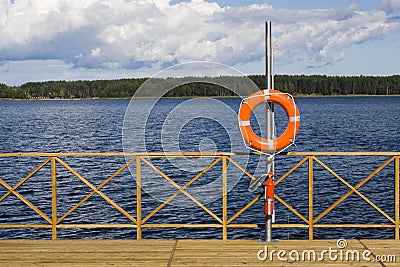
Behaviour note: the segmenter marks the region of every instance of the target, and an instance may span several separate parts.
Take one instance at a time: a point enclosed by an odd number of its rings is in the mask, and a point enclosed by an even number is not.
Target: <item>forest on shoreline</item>
[[[65,99],[88,98],[131,98],[137,90],[148,78],[131,78],[133,79],[103,80],[56,81],[34,82],[29,82],[19,86],[10,86],[0,83],[0,98],[5,99]],[[287,93],[294,95],[324,95],[328,96],[333,95],[400,95],[400,75],[384,76],[337,76],[315,75],[275,75],[274,79],[275,85],[275,89]],[[233,82],[232,86],[235,87],[245,86],[245,81],[246,77],[233,77],[222,76],[212,78],[208,77],[206,82],[187,83],[188,78],[164,78],[168,82],[183,84],[166,93],[165,97],[199,97],[203,96],[224,97],[229,97],[236,96],[232,90],[216,85],[223,80],[225,85]],[[261,89],[266,88],[266,80],[265,75],[250,75],[249,78]],[[216,84],[208,82],[215,80]]]

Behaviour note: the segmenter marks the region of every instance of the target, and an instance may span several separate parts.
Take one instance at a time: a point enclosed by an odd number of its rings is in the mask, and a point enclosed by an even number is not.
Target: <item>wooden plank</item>
[[[206,157],[231,156],[236,155],[247,155],[252,154],[257,155],[257,153],[237,152],[77,152],[43,153],[38,153],[34,152],[32,153],[28,152],[26,153],[0,153],[0,157],[117,157],[134,156],[146,157],[150,158],[153,157],[157,158],[174,157],[178,158],[183,157],[197,157],[195,158]],[[390,154],[394,155],[391,151]]]
[[[259,243],[253,240],[106,240],[0,240],[0,258],[1,266],[108,266],[205,266],[354,266],[397,266],[400,261],[400,243],[395,240],[347,240],[347,246],[342,249],[337,247],[337,240],[284,240],[272,243]],[[366,249],[371,251],[371,259],[377,255],[386,256],[386,262],[378,262],[352,259],[346,260],[346,252],[362,254]],[[322,258],[320,254],[324,251],[335,250],[338,258],[334,260],[330,260],[327,252]],[[299,261],[290,260],[289,253],[295,258],[295,250],[300,254]],[[395,256],[395,261],[388,262],[390,255]],[[279,251],[285,251],[287,255],[278,256]],[[305,259],[301,261],[301,255],[305,250]],[[316,253],[316,260],[313,260],[312,250]],[[268,257],[263,259],[266,250]],[[343,254],[340,260],[340,250]],[[307,253],[311,253],[309,260]]]
[[[207,157],[232,156],[261,155],[261,153],[253,152],[182,152],[78,152],[44,153],[28,152],[26,153],[0,153],[0,157],[118,157],[133,156],[161,158],[170,157],[196,157],[194,158]],[[325,152],[307,151],[298,151],[296,152],[291,152],[283,153],[280,155],[297,156],[400,156],[400,152],[392,152],[370,151],[367,152],[363,151],[343,152],[329,151]]]
[[[293,156],[400,156],[400,152],[391,152],[371,151],[358,151],[350,152],[330,151],[323,151],[319,152],[315,151],[306,151],[302,152],[298,151],[300,152],[287,152],[286,155]]]
[[[172,266],[326,266],[382,266],[376,262],[356,261],[351,261],[351,254],[349,254],[350,261],[345,261],[347,254],[342,255],[343,260],[341,262],[339,257],[336,261],[330,260],[326,253],[323,261],[284,261],[278,260],[277,252],[283,249],[287,253],[295,250],[302,252],[305,250],[312,250],[316,252],[316,258],[321,257],[322,250],[329,250],[330,247],[333,250],[341,251],[337,246],[336,240],[327,240],[309,241],[305,240],[299,241],[283,241],[276,243],[258,243],[255,241],[243,241],[231,240],[227,241],[215,240],[211,243],[199,240],[180,240],[176,249],[174,259]],[[343,250],[344,254],[348,250],[352,251],[356,250],[361,253],[366,249],[356,240],[348,240],[348,246]],[[266,245],[269,252],[274,251],[273,256],[273,260],[267,259],[264,261],[259,259],[257,255],[260,250],[264,250]],[[393,240],[387,241],[380,243],[389,246],[395,247],[394,252],[400,256],[400,249]],[[388,266],[396,266],[396,263],[384,263]],[[376,246],[379,247],[379,243],[375,241]]]
[[[108,265],[123,266],[166,266],[169,260],[174,241],[160,240],[156,241],[148,240],[141,241],[115,240],[59,240],[55,241],[43,240],[2,240],[0,243],[0,261],[2,266],[30,266],[34,265],[45,266],[104,266]]]

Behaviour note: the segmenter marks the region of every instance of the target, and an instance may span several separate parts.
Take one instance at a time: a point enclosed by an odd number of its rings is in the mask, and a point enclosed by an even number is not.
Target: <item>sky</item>
[[[86,80],[149,77],[166,68],[182,63],[197,61],[210,61],[231,66],[246,74],[265,74],[265,21],[272,21],[272,37],[274,53],[274,70],[276,74],[314,74],[347,76],[352,75],[387,75],[400,74],[400,0],[250,0],[246,1],[240,0],[89,0],[0,0],[0,83],[19,85],[31,81],[64,80]]]

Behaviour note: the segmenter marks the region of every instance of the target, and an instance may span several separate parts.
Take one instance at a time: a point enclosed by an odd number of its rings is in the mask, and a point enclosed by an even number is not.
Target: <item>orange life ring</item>
[[[242,101],[239,111],[238,117],[240,130],[244,139],[245,143],[255,150],[263,152],[270,153],[284,149],[294,142],[296,134],[297,134],[300,126],[300,113],[292,97],[279,91],[270,89],[271,90],[260,90]],[[252,129],[250,123],[250,117],[253,110],[260,104],[266,102],[272,102],[278,104],[283,107],[288,117],[288,124],[286,129],[283,134],[276,138],[270,140],[262,138],[256,135]]]

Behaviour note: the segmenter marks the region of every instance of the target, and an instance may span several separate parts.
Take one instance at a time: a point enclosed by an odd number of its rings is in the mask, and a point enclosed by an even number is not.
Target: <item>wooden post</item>
[[[141,204],[142,206],[141,195],[141,160],[140,156],[137,156],[136,159],[136,185],[137,211],[137,240],[141,240],[142,238],[142,209]]]
[[[56,168],[56,157],[51,157],[51,173],[52,193],[52,240],[56,240],[57,238],[57,182],[56,178],[57,173]]]
[[[309,211],[308,209],[309,215],[309,240],[313,240],[313,223],[314,225],[313,218],[313,156],[309,156],[308,176],[308,187],[309,207]]]
[[[395,211],[394,210],[395,218],[395,240],[399,240],[399,236],[400,228],[399,230],[400,222],[400,212],[399,208],[400,208],[399,204],[400,200],[400,189],[399,187],[400,183],[399,178],[400,180],[400,173],[399,175],[400,169],[400,157],[396,156],[398,157],[395,157],[395,164],[394,162],[395,168],[394,187],[395,201],[394,205]]]
[[[226,156],[223,156],[222,167],[222,197],[223,201],[222,205],[223,211],[222,217],[223,215],[223,240],[227,240],[227,161]]]

